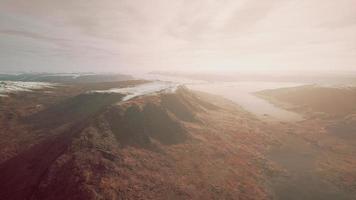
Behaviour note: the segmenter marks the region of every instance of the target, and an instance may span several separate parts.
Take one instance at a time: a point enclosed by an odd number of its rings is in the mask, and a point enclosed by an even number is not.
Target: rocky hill
[[[127,101],[122,101],[123,94],[107,93],[82,93],[66,97],[25,115],[16,114],[12,123],[17,124],[17,128],[13,126],[8,133],[18,132],[17,137],[6,136],[15,144],[27,143],[21,148],[10,148],[6,142],[1,150],[2,160],[0,164],[0,199],[237,199],[266,199],[269,194],[265,186],[265,175],[273,171],[261,154],[270,140],[269,136],[263,131],[265,125],[229,102],[216,97],[190,91],[183,86],[172,92],[162,92],[136,97]],[[9,154],[10,149],[18,149]],[[17,138],[24,137],[23,141]],[[15,100],[9,104],[14,104]]]

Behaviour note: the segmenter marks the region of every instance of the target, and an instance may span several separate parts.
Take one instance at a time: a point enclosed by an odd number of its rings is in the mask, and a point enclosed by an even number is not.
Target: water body
[[[287,121],[298,121],[303,119],[301,115],[278,107],[272,104],[264,99],[260,98],[253,93],[268,89],[275,89],[287,87],[293,87],[297,86],[306,85],[304,83],[286,82],[250,82],[242,81],[230,82],[226,82],[218,81],[214,82],[202,80],[195,80],[187,78],[178,77],[161,75],[157,74],[142,74],[140,75],[136,75],[137,78],[150,80],[161,81],[166,81],[179,84],[184,85],[190,89],[205,92],[212,94],[221,96],[232,101],[241,106],[246,110],[258,117],[268,120]]]
[[[265,100],[254,95],[254,93],[260,91],[268,89],[275,89],[287,87],[293,87],[297,86],[304,85],[303,83],[285,82],[247,82],[243,81],[229,82],[212,82],[201,80],[194,80],[185,78],[152,74],[147,74],[139,76],[139,77],[144,79],[166,81],[177,83],[184,85],[193,90],[205,92],[212,94],[221,96],[232,101],[241,106],[246,110],[252,113],[261,118],[266,119],[273,119],[279,121],[298,121],[303,119],[301,115],[284,109],[276,106]]]
[[[296,113],[285,110],[276,106],[265,100],[254,95],[254,93],[262,90],[296,86],[303,85],[298,83],[274,82],[217,82],[213,83],[195,84],[190,84],[186,85],[191,89],[210,93],[222,96],[227,99],[231,100],[236,103],[243,107],[243,108],[261,118],[272,118],[279,121],[297,121],[302,119],[302,116]]]

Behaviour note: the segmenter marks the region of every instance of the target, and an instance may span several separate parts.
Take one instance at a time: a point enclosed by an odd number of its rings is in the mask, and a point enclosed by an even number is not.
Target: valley
[[[0,199],[184,199],[340,199],[351,200],[355,195],[355,142],[352,138],[353,122],[353,111],[349,108],[337,108],[344,111],[337,116],[327,116],[329,106],[322,107],[314,108],[314,103],[323,99],[311,98],[309,106],[307,97],[301,98],[304,104],[298,104],[298,97],[309,90],[319,90],[319,87],[299,86],[262,90],[255,93],[248,89],[248,95],[255,95],[279,109],[303,117],[296,120],[278,120],[280,115],[265,115],[265,112],[255,113],[233,99],[246,94],[228,85],[226,91],[231,90],[236,92],[232,98],[223,94],[214,94],[214,87],[207,85],[211,92],[198,88],[203,86],[163,81],[130,80],[126,81],[99,83],[64,83],[26,91],[8,92],[5,97],[0,98],[1,141],[0,156]],[[343,94],[352,95],[354,90],[348,89]],[[223,92],[220,85],[218,91]],[[353,106],[347,103],[342,105]]]

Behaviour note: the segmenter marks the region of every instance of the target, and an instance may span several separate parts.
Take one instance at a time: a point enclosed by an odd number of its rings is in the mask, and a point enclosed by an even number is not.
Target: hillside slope
[[[259,92],[258,95],[266,99],[279,106],[298,112],[306,119],[295,124],[286,124],[286,131],[289,135],[305,141],[313,147],[313,152],[307,152],[316,159],[312,167],[316,174],[323,178],[323,182],[331,183],[337,186],[342,191],[338,194],[349,194],[350,198],[346,199],[355,199],[356,195],[356,159],[355,155],[356,149],[356,87],[324,87],[313,85],[290,88],[284,88]],[[307,148],[300,148],[299,152],[307,151]],[[329,199],[337,199],[329,195]]]
[[[269,195],[264,183],[267,173],[272,173],[271,168],[261,154],[270,140],[269,136],[263,130],[265,125],[229,102],[216,97],[194,93],[184,88],[180,88],[172,94],[164,92],[135,98],[129,101],[121,102],[119,96],[96,94],[74,96],[27,116],[22,122],[29,125],[35,133],[47,136],[0,164],[0,199],[238,199],[266,199]],[[38,123],[47,119],[46,123]],[[96,102],[94,107],[91,101]]]

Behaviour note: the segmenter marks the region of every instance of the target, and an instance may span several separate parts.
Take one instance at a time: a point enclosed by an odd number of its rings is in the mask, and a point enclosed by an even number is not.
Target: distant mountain
[[[133,77],[129,75],[117,74],[96,74],[74,73],[32,73],[10,74],[1,74],[0,72],[0,80],[7,81],[22,81],[41,82],[45,82],[68,83],[85,83],[108,82],[112,82],[130,80],[134,79]]]
[[[190,79],[191,80],[216,81],[221,82],[244,81],[251,82],[255,81],[274,82],[290,82],[312,84],[316,83],[321,84],[351,84],[356,85],[356,75],[354,71],[348,72],[333,73],[317,72],[295,72],[295,73],[287,71],[288,72],[278,72],[270,73],[264,72],[255,73],[257,72],[239,71],[232,71],[200,72],[185,72],[157,71],[153,71],[148,74],[170,77]]]
[[[270,100],[273,100],[291,104],[306,112],[308,109],[314,112],[324,113],[330,117],[344,117],[348,115],[356,113],[356,87],[352,86],[333,87],[329,86],[309,85],[304,86],[300,86],[291,88],[285,88],[266,90],[258,92],[259,96],[266,97]]]

